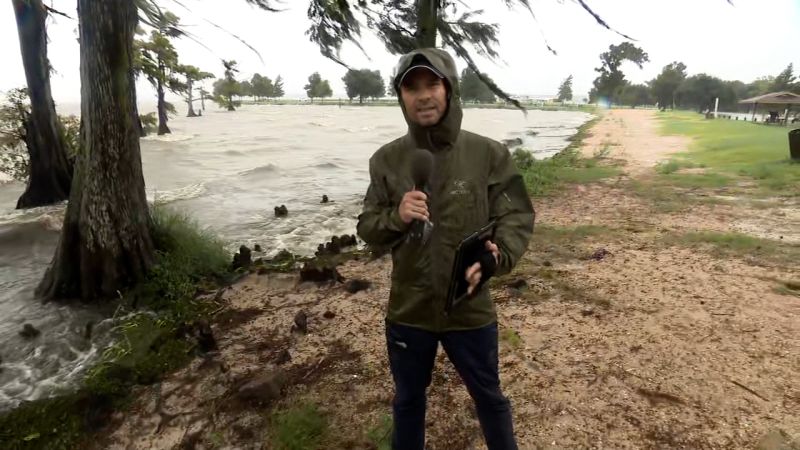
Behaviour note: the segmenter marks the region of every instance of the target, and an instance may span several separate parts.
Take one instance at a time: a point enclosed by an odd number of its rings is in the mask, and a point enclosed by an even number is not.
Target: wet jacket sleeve
[[[402,221],[399,214],[398,205],[392,203],[387,190],[385,177],[380,171],[374,155],[370,160],[370,183],[365,198],[362,213],[358,216],[357,232],[363,241],[372,247],[393,247],[403,239],[409,226]]]
[[[506,146],[493,149],[493,160],[488,183],[488,193],[490,218],[497,221],[497,226],[495,234],[495,242],[498,246],[501,253],[496,275],[508,274],[515,266],[526,250],[533,231],[535,213],[522,176],[519,173]]]

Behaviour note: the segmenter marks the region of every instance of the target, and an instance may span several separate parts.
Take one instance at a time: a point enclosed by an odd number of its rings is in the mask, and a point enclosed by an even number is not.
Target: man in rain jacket
[[[443,50],[430,48],[417,50],[401,57],[393,82],[409,129],[406,135],[382,147],[371,157],[369,167],[371,180],[358,221],[358,234],[369,246],[390,249],[393,261],[392,282],[386,322],[386,337],[391,370],[395,384],[393,448],[397,450],[420,450],[424,448],[426,395],[439,342],[456,368],[474,401],[485,440],[490,450],[516,449],[510,403],[500,389],[498,362],[498,333],[496,313],[486,285],[480,282],[484,275],[509,273],[526,250],[533,229],[534,212],[522,178],[518,172],[507,148],[496,141],[461,129],[462,116],[457,70],[452,57]],[[447,313],[445,306],[456,250],[460,241],[492,221],[496,221],[494,239],[485,244],[496,264],[474,264],[463,275],[469,283],[470,296]],[[433,170],[426,195],[413,181],[414,156],[418,148],[432,152]],[[431,222],[433,226],[424,241],[409,238],[409,232],[416,222]]]

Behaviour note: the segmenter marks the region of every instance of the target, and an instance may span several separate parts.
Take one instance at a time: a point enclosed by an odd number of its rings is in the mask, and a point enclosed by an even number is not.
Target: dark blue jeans
[[[394,427],[392,443],[393,450],[424,450],[425,435],[426,389],[430,384],[432,371],[439,342],[456,368],[475,404],[482,431],[489,450],[517,450],[514,438],[510,403],[500,389],[498,362],[498,329],[496,323],[480,329],[435,333],[412,327],[386,323],[386,335],[390,366],[395,385],[395,395],[393,403]]]

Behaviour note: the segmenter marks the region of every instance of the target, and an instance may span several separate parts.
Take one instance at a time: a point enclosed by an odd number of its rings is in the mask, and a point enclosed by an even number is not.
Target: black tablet
[[[461,241],[457,249],[456,255],[454,260],[445,308],[445,312],[448,313],[462,301],[468,297],[467,292],[469,285],[465,277],[466,269],[479,260],[480,256],[485,249],[485,241],[493,239],[497,222],[493,221],[470,235]]]

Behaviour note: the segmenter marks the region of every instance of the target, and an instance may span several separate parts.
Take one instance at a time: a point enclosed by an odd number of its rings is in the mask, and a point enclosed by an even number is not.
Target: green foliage
[[[178,31],[179,23],[178,17],[168,11],[163,11],[152,24],[156,28],[151,31],[149,40],[134,40],[134,71],[139,75],[144,75],[151,84],[157,89],[166,88],[174,92],[179,93],[186,90],[186,84],[178,77],[186,67],[179,64],[177,51],[169,38],[181,35]],[[139,34],[144,34],[141,29]]]
[[[601,54],[600,57],[602,63],[601,67],[595,69],[600,75],[593,82],[594,86],[590,93],[590,101],[594,102],[601,97],[612,103],[618,103],[622,89],[626,84],[624,73],[620,69],[623,62],[628,61],[634,63],[641,69],[644,63],[649,62],[649,55],[640,48],[629,42],[624,42],[618,45],[610,45],[609,50]]]
[[[308,77],[308,83],[304,87],[308,97],[313,100],[315,98],[323,98],[332,96],[332,90],[329,84],[328,80],[323,80],[318,71]]]
[[[487,84],[483,82],[475,71],[468,67],[462,70],[460,84],[462,100],[467,102],[490,103],[495,103],[496,99],[494,94]]]
[[[363,103],[365,98],[381,98],[385,96],[386,92],[382,77],[379,71],[371,71],[367,69],[356,70],[350,69],[342,79],[345,84],[347,96],[351,100],[357,97],[359,98],[359,103]]]
[[[706,74],[699,74],[687,78],[680,86],[676,93],[677,101],[680,106],[689,108],[693,108],[698,111],[713,110],[715,105],[715,99],[719,97],[720,108],[725,109],[735,108],[737,99],[736,94],[732,86],[724,82],[720,79]]]
[[[573,86],[573,75],[569,75],[562,83],[559,88],[557,100],[561,102],[571,101],[573,97],[572,84]]]
[[[190,343],[176,335],[176,325],[169,323],[170,318],[163,318],[150,313],[140,313],[127,318],[115,331],[116,343],[106,350],[99,361],[88,372],[84,381],[85,387],[91,394],[123,401],[132,386],[137,384],[144,385],[155,383],[164,374],[180,367],[189,360]]]
[[[150,300],[148,305],[155,308],[169,307],[178,301],[192,296],[198,283],[207,278],[221,277],[225,272],[228,262],[228,255],[224,248],[223,243],[208,230],[202,228],[194,221],[187,216],[170,211],[160,206],[151,208],[152,224],[151,234],[157,251],[157,262],[146,282],[140,285],[136,293]]]
[[[796,90],[798,86],[796,83],[797,78],[794,74],[793,64],[791,63],[777,76],[776,76],[770,88],[770,92],[791,91]]]
[[[537,226],[537,233],[543,241],[573,241],[577,239],[584,239],[588,237],[595,236],[613,234],[614,230],[602,225],[580,225],[569,227],[556,226],[556,225],[541,224]]]
[[[510,347],[514,349],[519,348],[522,343],[522,340],[518,333],[513,329],[509,328],[506,328],[501,331],[500,336],[500,341],[507,343]]]
[[[67,157],[73,159],[77,156],[80,150],[80,118],[73,115],[67,116],[59,116],[59,132],[60,132],[66,147]]]
[[[529,192],[533,196],[545,195],[566,183],[587,184],[618,175],[622,172],[618,167],[599,165],[595,162],[587,162],[596,158],[581,158],[575,150],[566,150],[550,158],[542,160],[535,160],[529,168],[521,172]]]
[[[29,174],[29,157],[26,145],[26,122],[30,115],[30,106],[27,88],[16,88],[8,91],[5,100],[0,106],[0,170],[18,181],[26,181]],[[65,144],[65,150],[69,159],[74,159],[80,151],[80,119],[75,116],[59,116],[57,124],[58,130]]]
[[[391,415],[386,414],[381,417],[379,423],[367,432],[367,440],[373,445],[376,450],[391,450],[391,441],[392,437],[391,434],[393,427],[393,420]]]
[[[143,127],[146,134],[152,133],[152,132],[157,130],[158,120],[154,112],[152,112],[147,114],[141,115],[139,117]]]
[[[619,103],[633,108],[644,105],[651,105],[655,102],[652,97],[650,88],[641,84],[625,84],[622,89],[618,99]]]
[[[285,95],[284,86],[284,82],[281,76],[279,74],[275,80],[273,87],[272,98],[280,98]]]
[[[84,393],[76,393],[54,398],[23,403],[15,409],[0,416],[0,448],[11,450],[70,450],[79,447],[86,430],[91,429],[93,420],[102,415],[107,408],[103,399],[93,399]]]
[[[550,158],[539,160],[533,160],[529,152],[523,150],[513,152],[512,156],[524,179],[530,195],[535,196],[545,195],[555,190],[566,183],[590,183],[618,175],[622,172],[618,167],[600,163],[606,157],[602,153],[590,158],[581,157],[578,151],[582,141],[588,134],[588,130],[599,120],[594,119],[581,126],[576,134],[570,139],[571,143],[567,148]]]
[[[273,96],[274,88],[272,80],[268,77],[262,76],[261,74],[255,73],[248,84],[251,84],[251,90],[249,94],[246,91],[246,86],[244,81],[242,85],[243,90],[242,95],[251,95],[257,98],[269,98]]]
[[[770,127],[741,121],[719,120],[704,120],[700,115],[678,112],[661,115],[662,132],[666,134],[677,134],[691,136],[693,140],[688,152],[681,156],[694,164],[703,166],[726,175],[729,183],[735,182],[738,176],[748,177],[757,183],[769,195],[800,195],[800,165],[791,163],[789,157],[787,129],[783,127]],[[706,185],[713,184],[710,179]]]
[[[660,182],[675,187],[689,189],[718,188],[722,188],[730,185],[733,180],[729,177],[715,173],[689,174],[674,173],[670,174],[662,175]]]
[[[237,62],[232,60],[223,60],[222,62],[225,69],[225,78],[216,80],[213,86],[213,100],[222,107],[226,107],[230,111],[234,111],[236,107],[240,105],[240,102],[234,101],[234,97],[242,95],[240,83],[235,78],[235,74],[238,73]]]
[[[680,160],[676,159],[670,159],[670,160],[659,162],[656,166],[656,172],[663,175],[668,175],[676,172],[681,169],[686,168],[697,168],[695,167],[705,168],[705,165],[699,165],[687,160],[683,159]]]
[[[250,96],[255,97],[253,86],[250,81],[245,80],[239,82],[239,91],[241,96]]]
[[[26,88],[15,88],[7,92],[5,102],[0,105],[0,169],[15,179],[22,181],[27,179],[29,171],[29,161],[25,141],[26,137],[25,124],[30,113],[30,107],[28,93]]]
[[[662,109],[669,107],[674,109],[675,95],[677,90],[687,76],[686,71],[686,65],[681,62],[676,61],[664,67],[659,75],[649,83],[652,90],[652,94],[656,101]]]
[[[522,171],[530,169],[535,162],[533,155],[530,151],[520,147],[514,150],[512,154],[512,158],[518,170]]]
[[[303,404],[297,406],[293,406],[286,410],[275,412],[272,419],[272,426],[270,432],[272,447],[276,450],[313,450],[319,448],[323,438],[328,430],[328,421],[315,404]]]
[[[177,72],[184,76],[187,80],[187,84],[212,78],[215,76],[211,73],[202,71],[202,70],[195,66],[191,65],[178,65]]]
[[[676,160],[665,161],[659,162],[656,166],[656,172],[663,174],[670,174],[675,172],[681,168],[681,164]]]
[[[664,237],[666,243],[672,245],[682,245],[692,247],[700,245],[708,245],[719,257],[732,257],[749,258],[781,264],[794,264],[800,257],[800,245],[793,244],[772,240],[759,238],[744,234],[736,233],[724,233],[704,231],[700,232],[691,232],[683,234],[671,234]]]

